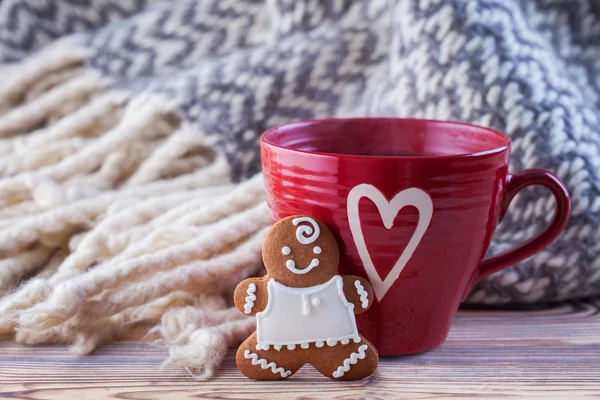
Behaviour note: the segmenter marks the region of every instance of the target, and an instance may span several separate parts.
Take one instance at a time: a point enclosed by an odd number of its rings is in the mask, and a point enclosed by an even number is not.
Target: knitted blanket
[[[476,287],[467,301],[472,304],[536,303],[600,294],[600,5],[597,1],[431,0],[318,1],[314,0],[180,0],[176,2],[144,0],[2,0],[0,10],[0,333],[23,343],[67,342],[78,353],[88,353],[100,344],[142,330],[169,347],[167,363],[183,366],[203,377],[210,376],[229,347],[242,340],[254,329],[253,322],[230,307],[230,292],[241,279],[260,272],[260,246],[269,221],[260,172],[258,137],[266,128],[295,120],[336,116],[403,116],[458,120],[491,127],[505,132],[513,138],[512,171],[541,166],[557,173],[568,186],[574,202],[569,226],[555,243],[519,265],[489,277]],[[490,255],[509,249],[542,229],[551,219],[555,203],[545,191],[531,188],[516,198],[494,239]]]

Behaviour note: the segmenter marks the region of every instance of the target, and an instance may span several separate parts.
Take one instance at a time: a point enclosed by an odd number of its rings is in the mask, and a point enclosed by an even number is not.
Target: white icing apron
[[[354,312],[354,306],[346,300],[343,290],[343,280],[341,276],[337,275],[324,284],[305,288],[294,288],[288,287],[271,278],[268,283],[268,303],[265,310],[256,314],[257,324],[257,343],[262,346],[276,345],[291,345],[306,344],[315,342],[322,347],[324,341],[329,345],[333,345],[339,341],[346,342],[351,339],[358,342],[360,340],[357,330]]]

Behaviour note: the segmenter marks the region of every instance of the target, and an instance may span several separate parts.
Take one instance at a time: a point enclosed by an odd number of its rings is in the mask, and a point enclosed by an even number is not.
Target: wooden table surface
[[[89,356],[79,358],[69,354],[64,346],[24,347],[8,342],[0,343],[0,397],[26,399],[72,398],[77,399],[117,398],[122,399],[139,399],[230,398],[235,399],[292,398],[377,399],[414,398],[428,399],[451,398],[522,398],[527,399],[576,398],[600,398],[600,299],[573,302],[534,311],[497,311],[463,310],[457,316],[447,342],[435,350],[419,355],[383,359],[375,376],[363,381],[340,383],[323,378],[309,367],[305,367],[289,380],[275,383],[249,381],[237,371],[231,353],[216,378],[206,382],[192,380],[184,371],[176,369],[160,370],[159,366],[167,351],[154,345],[139,343],[118,343],[105,346]]]

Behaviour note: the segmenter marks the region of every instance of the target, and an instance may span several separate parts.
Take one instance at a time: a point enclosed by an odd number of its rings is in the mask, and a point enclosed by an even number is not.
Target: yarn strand
[[[176,104],[159,95],[133,94],[107,89],[110,82],[83,65],[88,52],[79,49],[73,40],[60,41],[45,50],[1,71],[11,84],[0,87],[0,335],[24,344],[66,343],[74,354],[88,354],[103,343],[123,338],[144,337],[166,344],[169,350],[168,364],[200,372],[200,376],[210,376],[219,365],[228,347],[244,339],[253,328],[253,322],[233,308],[227,308],[231,290],[241,279],[258,273],[262,265],[260,254],[263,239],[270,222],[261,173],[241,184],[231,183],[229,162],[211,135],[178,118]]]

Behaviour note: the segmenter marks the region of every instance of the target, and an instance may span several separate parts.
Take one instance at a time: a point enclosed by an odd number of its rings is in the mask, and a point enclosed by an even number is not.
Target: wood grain
[[[503,398],[548,399],[557,398],[574,399],[581,398],[600,399],[600,299],[587,301],[573,302],[537,311],[492,311],[464,310],[459,313],[446,343],[437,349],[420,355],[382,359],[379,369],[372,378],[360,382],[340,383],[326,380],[309,367],[305,367],[290,380],[272,383],[249,381],[237,371],[231,353],[216,377],[208,382],[194,381],[183,371],[175,369],[160,370],[160,364],[166,356],[166,350],[155,345],[140,343],[117,343],[105,346],[92,355],[79,358],[68,353],[64,346],[24,347],[10,342],[0,343],[0,398],[47,399],[63,398],[86,399],[110,398],[127,399],[201,399],[260,399],[264,398],[299,399],[378,399]]]

